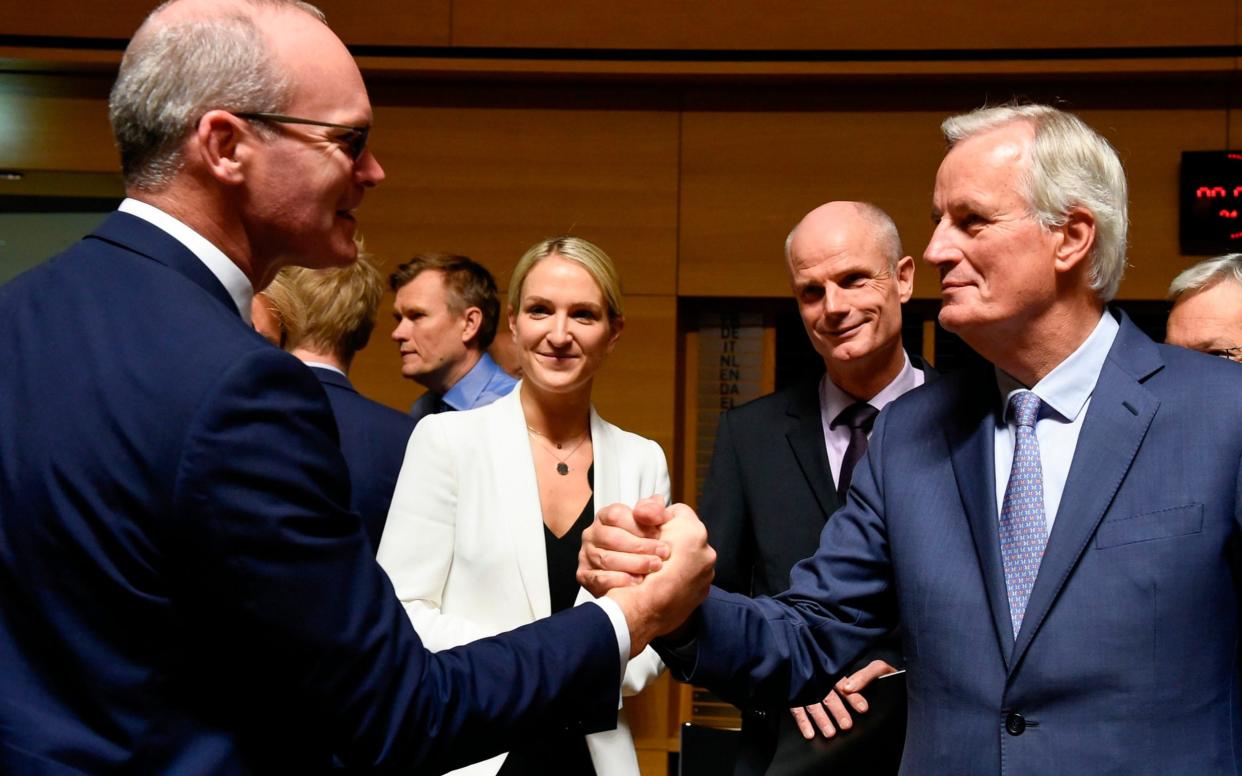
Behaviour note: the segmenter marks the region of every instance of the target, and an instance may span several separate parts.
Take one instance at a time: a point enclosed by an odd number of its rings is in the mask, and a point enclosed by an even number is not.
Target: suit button
[[[1004,723],[1006,731],[1013,736],[1019,736],[1026,730],[1026,722],[1022,715],[1015,712],[1007,715]]]

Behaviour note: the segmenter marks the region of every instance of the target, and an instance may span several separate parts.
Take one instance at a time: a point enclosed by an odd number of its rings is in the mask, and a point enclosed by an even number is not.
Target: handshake
[[[579,556],[578,583],[597,597],[607,595],[619,605],[625,615],[631,638],[631,656],[637,655],[653,638],[671,633],[684,623],[706,597],[713,577],[716,553],[707,542],[706,530],[693,510],[681,503],[666,507],[660,497],[654,496],[641,501],[631,509],[620,504],[611,505],[599,511],[593,524],[584,532]]]

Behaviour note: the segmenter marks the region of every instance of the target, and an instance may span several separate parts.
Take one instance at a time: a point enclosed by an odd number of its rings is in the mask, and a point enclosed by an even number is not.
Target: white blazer
[[[438,651],[510,630],[550,615],[550,599],[542,513],[526,421],[520,403],[521,383],[512,392],[487,406],[471,410],[430,415],[420,421],[408,443],[377,557],[428,650]],[[618,502],[629,505],[657,493],[669,500],[669,480],[664,453],[657,443],[607,424],[592,408],[590,422],[594,455],[594,509]],[[587,743],[598,776],[639,776],[633,741],[621,711],[616,730],[587,735]],[[623,695],[638,694],[664,667],[650,646],[628,663],[622,687]],[[493,776],[504,762],[504,754],[454,772],[474,776]],[[590,594],[580,589],[578,600],[590,600]]]

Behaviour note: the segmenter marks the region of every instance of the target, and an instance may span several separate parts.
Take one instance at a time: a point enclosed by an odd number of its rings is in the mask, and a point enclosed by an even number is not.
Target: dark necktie
[[[1012,395],[1009,404],[1009,413],[1017,427],[1013,462],[1002,504],[999,527],[999,539],[1013,632],[1016,638],[1022,624],[1026,607],[1038,572],[1047,541],[1047,529],[1043,497],[1041,460],[1035,426],[1042,404],[1038,396],[1030,391],[1022,391]]]
[[[867,450],[868,437],[879,411],[866,402],[856,402],[845,409],[829,424],[832,429],[845,424],[850,430],[850,440],[842,461],[839,475],[837,492],[839,503],[844,503],[851,482],[854,469]]]

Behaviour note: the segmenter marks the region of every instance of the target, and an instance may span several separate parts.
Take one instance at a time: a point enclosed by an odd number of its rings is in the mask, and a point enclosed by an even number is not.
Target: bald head
[[[901,304],[910,298],[913,288],[914,265],[911,257],[901,255],[900,241],[894,223],[880,208],[865,202],[829,202],[809,212],[790,233],[786,242],[787,269],[804,327],[814,348],[823,357],[828,374],[836,385],[858,399],[868,400],[895,377],[906,361],[901,346]]]
[[[890,270],[895,270],[903,254],[898,230],[890,216],[877,206],[867,202],[835,201],[821,205],[809,212],[790,232],[785,242],[785,257],[789,263],[795,241],[816,241],[825,239],[829,235],[836,235],[838,239],[849,233],[865,235],[876,242],[876,248],[888,262]]]

